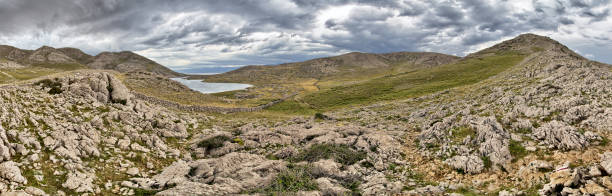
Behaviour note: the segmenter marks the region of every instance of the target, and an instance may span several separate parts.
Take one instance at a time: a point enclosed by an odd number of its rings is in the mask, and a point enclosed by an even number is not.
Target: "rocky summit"
[[[343,56],[268,67],[249,67],[222,75],[230,82],[256,81],[255,87],[242,91],[203,95],[167,79],[175,73],[142,65],[138,62],[156,63],[129,52],[105,53],[92,57],[76,49],[43,47],[35,51],[26,51],[7,46],[0,47],[0,72],[11,76],[0,87],[0,192],[5,195],[492,195],[609,195],[612,191],[612,146],[609,142],[612,135],[612,66],[588,60],[552,39],[532,34],[525,34],[462,58],[433,53],[349,54]],[[269,85],[265,76],[286,77],[285,73],[299,74],[301,79],[312,81],[318,89],[308,89],[307,84],[278,80]],[[66,70],[56,69],[59,64],[84,65]],[[276,92],[284,99],[270,101],[260,97],[273,97]],[[255,110],[247,110],[253,102],[264,106]],[[186,110],[195,106],[212,110]],[[16,73],[33,74],[20,79]],[[166,96],[156,96],[155,90],[164,92]],[[187,104],[181,100],[198,96]],[[217,79],[222,76],[192,76]],[[377,69],[377,74],[360,72]],[[355,76],[349,82],[344,74]],[[143,90],[147,84],[158,86]]]

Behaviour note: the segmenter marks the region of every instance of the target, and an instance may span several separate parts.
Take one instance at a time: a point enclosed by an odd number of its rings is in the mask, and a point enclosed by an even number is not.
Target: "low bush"
[[[267,193],[270,195],[284,195],[279,193],[319,190],[315,179],[315,178],[312,174],[310,166],[301,166],[289,165],[287,170],[280,172],[272,181],[270,185],[254,192],[262,192]]]
[[[329,117],[321,113],[315,113],[314,118],[318,120],[325,120],[329,118]]]
[[[62,85],[57,79],[53,80],[49,79],[43,79],[33,84],[37,85],[41,85],[43,88],[47,88],[51,89],[48,92],[48,93],[53,95],[62,93],[63,92],[61,89]]]
[[[511,154],[513,157],[512,162],[516,161],[528,155],[528,151],[522,146],[520,142],[511,140],[509,146],[509,150]]]
[[[485,167],[486,168],[491,168],[492,166],[492,162],[488,156],[481,156],[481,160],[482,160]]]
[[[198,144],[198,147],[206,148],[208,150],[217,148],[222,147],[225,141],[229,141],[232,140],[228,137],[224,135],[219,135],[208,139],[200,141]]]

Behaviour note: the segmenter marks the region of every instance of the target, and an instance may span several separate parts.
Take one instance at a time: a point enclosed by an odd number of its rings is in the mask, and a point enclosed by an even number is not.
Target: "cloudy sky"
[[[520,34],[530,32],[552,37],[587,57],[612,64],[612,20],[610,16],[611,0],[113,0],[0,0],[0,43],[27,49],[35,49],[43,45],[58,47],[77,47],[93,55],[103,51],[131,50],[178,70],[211,67],[228,67],[253,64],[276,64],[334,55],[355,51],[380,53],[399,51],[432,51],[462,56]]]

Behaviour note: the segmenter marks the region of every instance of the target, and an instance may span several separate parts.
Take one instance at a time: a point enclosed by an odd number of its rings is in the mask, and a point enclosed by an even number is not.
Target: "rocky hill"
[[[10,46],[0,45],[0,57],[3,61],[24,66],[30,66],[61,69],[64,70],[70,70],[86,68],[113,70],[121,72],[126,72],[145,71],[169,77],[182,76],[182,74],[175,72],[151,60],[134,53],[126,51],[122,52],[104,52],[94,56],[89,55],[78,49],[72,48],[62,48],[56,49],[48,46],[44,46],[35,50],[23,50]]]
[[[605,195],[612,191],[612,106],[612,66],[587,60],[555,41],[545,37],[527,34],[505,42],[448,64],[419,68],[427,77],[413,77],[413,71],[373,79],[405,83],[368,96],[377,97],[357,106],[344,106],[327,112],[287,117],[272,110],[256,113],[220,114],[176,111],[138,99],[119,79],[115,71],[81,70],[60,75],[39,78],[30,83],[0,85],[0,193],[29,195],[73,195],[84,194],[107,195],[357,195]],[[376,85],[347,84],[333,91],[324,91],[331,96],[344,92],[361,93]],[[387,66],[395,57],[397,62],[429,62],[434,60],[389,55],[384,62]],[[379,55],[363,57],[358,54],[350,54],[342,58],[378,63]],[[394,95],[393,99],[383,99],[395,89],[418,89],[419,93]],[[453,75],[452,66],[475,73],[471,75]],[[460,81],[448,80],[458,76],[469,76],[469,82]],[[53,52],[38,52],[48,59]],[[451,68],[451,73],[438,70]],[[63,54],[73,59],[74,54]]]
[[[352,75],[380,74],[385,73],[397,68],[406,69],[417,67],[431,67],[456,61],[459,57],[436,53],[416,52],[402,52],[382,54],[375,54],[354,52],[338,56],[316,59],[302,62],[282,64],[273,66],[248,66],[232,71],[217,75],[199,76],[192,76],[191,79],[203,79],[207,81],[233,82],[260,83],[281,83],[288,80],[311,79],[332,79],[338,77],[346,77]]]

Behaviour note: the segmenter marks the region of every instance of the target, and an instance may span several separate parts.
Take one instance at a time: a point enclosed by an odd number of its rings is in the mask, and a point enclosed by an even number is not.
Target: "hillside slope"
[[[503,72],[514,67],[530,55],[555,48],[559,52],[578,59],[585,59],[553,39],[530,34],[526,34],[496,45],[447,64],[443,64],[429,68],[408,70],[404,72],[398,72],[355,82],[342,83],[307,94],[297,101],[302,103],[302,107],[306,107],[322,111],[358,104],[366,104],[374,102],[402,99],[424,95],[459,86],[471,85]]]
[[[255,104],[264,103],[294,94],[300,97],[308,93],[330,88],[340,85],[364,81],[387,75],[406,72],[411,70],[426,69],[457,61],[458,57],[436,53],[420,52],[402,52],[382,54],[374,54],[354,52],[338,56],[315,59],[303,62],[289,63],[271,66],[248,66],[232,71],[217,75],[197,76],[190,76],[189,79],[202,79],[208,82],[231,82],[252,84],[255,86],[245,91],[220,93],[216,95],[229,99],[245,100],[244,97],[255,97],[247,101]]]
[[[151,60],[139,55],[129,51],[125,51],[121,52],[104,52],[92,57],[91,62],[87,64],[88,67],[94,69],[107,69],[114,70],[125,73],[127,72],[144,71],[150,72],[168,77],[176,77],[185,75],[173,71],[168,68],[157,63]]]
[[[272,66],[248,66],[218,75],[198,76],[190,77],[193,79],[203,79],[207,81],[226,82],[240,82],[257,84],[268,83],[285,83],[290,80],[311,79],[332,80],[337,78],[362,77],[384,73],[397,69],[407,69],[419,67],[431,67],[455,61],[458,57],[436,53],[414,52],[402,52],[382,54],[374,54],[354,52],[338,56],[315,59],[303,62],[289,63]]]
[[[609,192],[612,188],[608,186],[612,146],[608,142],[612,132],[612,66],[587,60],[550,38],[529,34],[525,34],[469,56],[463,60],[488,58],[502,54],[525,54],[523,60],[490,77],[475,83],[405,100],[355,108],[333,114],[336,119],[357,119],[352,122],[385,129],[406,129],[406,153],[410,154],[410,165],[414,165],[411,171],[423,174],[426,181],[441,183],[433,187],[413,186],[412,195],[454,193],[468,194],[501,193],[535,195],[560,195],[568,193],[589,194]],[[460,189],[450,188],[461,183],[465,188]],[[502,62],[490,62],[491,66]]]
[[[80,69],[88,68],[93,69],[104,69],[113,70],[125,73],[129,72],[142,71],[150,72],[168,77],[175,77],[184,75],[173,71],[151,60],[134,53],[125,51],[116,53],[108,52],[103,52],[96,56],[89,55],[76,48],[61,48],[57,49],[48,46],[44,46],[35,50],[23,50],[10,46],[0,45],[0,60],[9,61],[13,64],[38,68],[42,68],[55,69],[60,71]]]
[[[328,112],[297,116],[287,115],[270,116],[268,112],[223,114],[182,111],[166,108],[135,96],[121,79],[129,74],[91,69],[73,71],[16,84],[0,84],[0,163],[0,192],[17,195],[92,195],[387,195],[605,195],[612,192],[612,146],[609,142],[612,137],[612,66],[585,59],[552,39],[531,34],[525,34],[446,65],[411,70],[339,87],[336,94],[348,89],[358,92],[385,87],[357,105],[347,104]],[[327,107],[339,102],[331,98],[316,104]],[[139,74],[133,80],[155,76],[149,72]],[[39,51],[41,58],[50,58],[51,54]],[[324,89],[319,92],[335,93]],[[307,97],[295,101],[308,101]],[[338,95],[350,97],[351,93]]]

